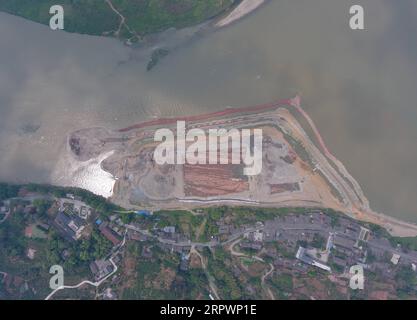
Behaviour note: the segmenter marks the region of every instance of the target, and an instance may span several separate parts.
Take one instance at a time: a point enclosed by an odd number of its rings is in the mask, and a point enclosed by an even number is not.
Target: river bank
[[[198,207],[227,204],[232,206],[239,205],[251,205],[265,207],[272,205],[283,206],[304,206],[332,208],[360,221],[371,222],[384,227],[394,236],[408,237],[417,235],[417,225],[386,216],[374,211],[369,207],[369,203],[357,181],[352,177],[341,162],[331,154],[312,120],[300,105],[301,98],[297,97],[257,106],[232,109],[194,116],[161,119],[148,121],[114,131],[98,128],[79,130],[70,135],[71,145],[69,156],[75,157],[72,161],[76,168],[76,158],[80,163],[80,176],[84,176],[83,167],[93,159],[99,158],[103,164],[103,169],[117,181],[111,199],[121,206],[138,208],[147,206],[170,209],[186,208],[191,210]],[[214,184],[210,192],[216,189],[220,178],[214,167],[201,176],[201,172],[188,167],[186,175],[184,168],[156,168],[149,160],[153,158],[150,153],[153,145],[152,134],[158,127],[172,126],[179,120],[188,122],[191,127],[209,127],[208,122],[215,126],[254,127],[277,126],[285,137],[269,132],[267,137],[280,144],[289,141],[293,151],[300,159],[298,174],[289,166],[283,163],[274,163],[267,154],[277,152],[272,149],[265,149],[269,164],[279,171],[279,183],[298,180],[299,173],[303,178],[300,193],[286,192],[276,195],[266,186],[276,183],[273,177],[277,173],[268,169],[256,178],[256,190],[249,185],[248,190],[232,191],[216,195],[204,194],[192,195],[195,190],[202,190],[203,186],[195,186],[195,181],[203,180]],[[296,110],[307,118],[319,142],[317,147],[295,118],[283,106]],[[220,172],[223,178],[229,174],[227,168]],[[225,180],[220,184],[224,187],[231,181]],[[133,200],[138,194],[141,200]]]

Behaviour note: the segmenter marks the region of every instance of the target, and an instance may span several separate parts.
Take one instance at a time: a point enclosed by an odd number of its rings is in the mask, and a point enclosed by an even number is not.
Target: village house
[[[71,216],[61,211],[57,215],[54,221],[59,230],[68,238],[75,240],[78,240],[82,235],[82,233],[85,227],[85,223],[82,219],[75,215],[71,215]]]
[[[114,270],[114,268],[112,264],[109,260],[96,260],[90,264],[90,269],[93,274],[96,281],[98,281],[101,279],[105,277],[109,274]]]
[[[109,228],[107,223],[101,223],[99,227],[100,232],[102,233],[105,238],[112,242],[113,245],[115,246],[119,244],[120,244],[121,240],[117,234],[112,230]]]

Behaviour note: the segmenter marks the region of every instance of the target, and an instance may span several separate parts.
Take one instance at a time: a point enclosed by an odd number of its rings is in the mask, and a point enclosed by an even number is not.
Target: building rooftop
[[[107,227],[107,224],[103,223],[99,226],[99,229],[101,233],[102,233],[104,237],[113,243],[113,245],[118,245],[121,241],[121,240],[111,229]]]

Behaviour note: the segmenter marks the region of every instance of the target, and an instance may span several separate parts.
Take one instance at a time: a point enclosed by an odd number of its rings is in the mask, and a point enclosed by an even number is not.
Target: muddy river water
[[[79,128],[99,126],[119,128],[156,117],[190,115],[223,109],[228,106],[236,107],[260,104],[301,94],[304,108],[314,119],[329,147],[359,182],[374,209],[399,218],[417,222],[417,36],[417,2],[410,0],[397,1],[383,0],[364,0],[365,18],[365,31],[354,31],[349,28],[349,1],[315,0],[273,0],[244,19],[226,28],[204,34],[182,44],[150,71],[146,71],[147,59],[142,50],[125,47],[119,40],[49,31],[47,27],[5,14],[0,15],[0,180],[23,182],[31,181],[40,182],[71,183],[59,166],[58,161],[64,150],[67,133]],[[105,175],[93,180],[98,165],[93,163],[89,177],[73,177],[76,184],[101,193],[101,184],[111,178]],[[173,32],[173,37],[183,36]]]

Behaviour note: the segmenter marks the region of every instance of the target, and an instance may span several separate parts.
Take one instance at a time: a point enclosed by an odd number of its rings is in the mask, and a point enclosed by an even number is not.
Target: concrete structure
[[[308,254],[306,249],[300,246],[296,254],[296,258],[303,262],[329,272],[331,271],[331,268],[328,266],[316,260],[310,256]]]
[[[69,215],[61,211],[61,212],[58,213],[56,219],[55,217],[55,222],[58,227],[63,231],[66,236],[75,240],[77,240],[80,238],[85,227],[85,223],[84,222],[80,217],[73,215]]]
[[[112,263],[108,260],[96,260],[90,264],[90,269],[94,276],[96,281],[98,281],[103,278],[109,274],[113,271],[113,267]]]

